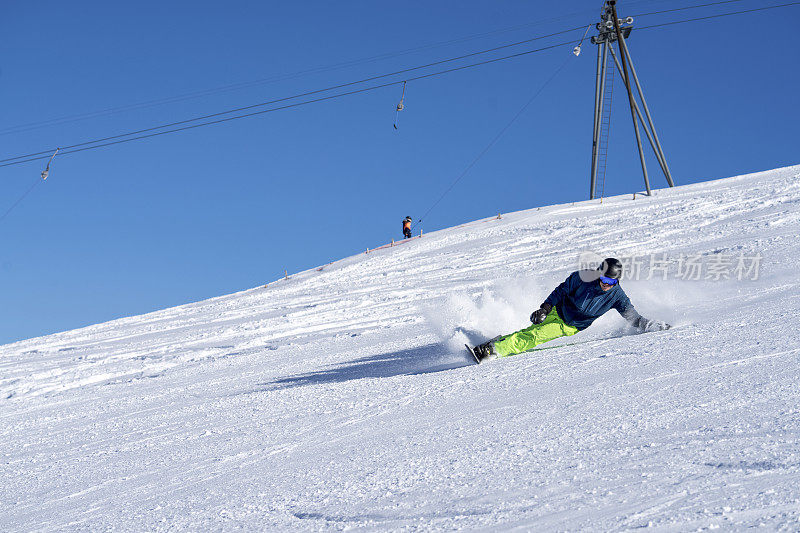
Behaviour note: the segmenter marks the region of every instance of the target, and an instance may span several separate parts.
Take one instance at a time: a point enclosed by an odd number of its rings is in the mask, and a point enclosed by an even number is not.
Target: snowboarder
[[[620,285],[623,267],[619,260],[607,257],[596,271],[584,270],[574,272],[550,294],[537,310],[532,313],[530,318],[532,325],[514,333],[496,338],[472,349],[476,359],[480,361],[492,355],[503,357],[526,352],[538,345],[565,336],[570,336],[590,326],[593,321],[611,309],[615,309],[636,328],[642,332],[657,331],[669,329],[670,325],[664,322],[648,320],[637,312]]]
[[[411,230],[411,225],[413,221],[411,217],[407,216],[403,221],[403,234],[405,239],[407,239],[412,237]]]

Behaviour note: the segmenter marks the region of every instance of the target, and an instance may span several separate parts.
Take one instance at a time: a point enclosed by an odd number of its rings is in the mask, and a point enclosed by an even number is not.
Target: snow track
[[[658,191],[652,197],[628,196],[535,209],[432,233],[401,246],[358,255],[257,288],[201,302],[0,347],[0,531],[120,530],[515,530],[623,530],[652,526],[660,529],[749,528],[800,530],[800,291],[796,280],[800,253],[800,166]],[[624,321],[611,313],[580,334],[533,353],[474,366],[462,348],[465,334],[490,337],[526,326],[528,315],[575,266],[584,250],[619,256],[745,254],[762,256],[759,279],[686,281],[673,277],[624,281],[626,291],[642,314],[676,324],[670,331],[626,336]]]

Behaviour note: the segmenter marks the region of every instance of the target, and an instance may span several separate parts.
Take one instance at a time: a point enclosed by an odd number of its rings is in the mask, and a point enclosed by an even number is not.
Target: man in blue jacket
[[[509,335],[502,336],[472,349],[479,361],[493,355],[503,357],[526,352],[543,343],[560,337],[572,335],[588,327],[599,317],[611,309],[615,309],[636,328],[643,332],[669,329],[670,325],[663,322],[649,320],[641,316],[635,309],[619,283],[623,270],[622,264],[616,258],[606,258],[596,271],[587,270],[574,272],[552,292],[538,310],[534,311],[530,318],[532,325]]]

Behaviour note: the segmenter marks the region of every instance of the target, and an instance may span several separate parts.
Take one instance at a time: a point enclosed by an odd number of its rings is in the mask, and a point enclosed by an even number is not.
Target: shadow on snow
[[[473,361],[468,361],[466,352],[461,362],[441,343],[434,343],[412,349],[375,355],[362,358],[329,369],[295,375],[262,384],[268,390],[308,385],[338,383],[367,378],[382,378],[400,375],[411,375],[433,373],[473,365]]]

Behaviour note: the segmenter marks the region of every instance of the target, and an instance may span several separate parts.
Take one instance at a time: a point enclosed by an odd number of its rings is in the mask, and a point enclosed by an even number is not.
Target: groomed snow
[[[436,530],[625,530],[651,526],[657,530],[740,529],[754,527],[800,531],[800,289],[798,285],[800,209],[800,165],[767,172],[656,191],[652,197],[630,195],[524,211],[435,232],[399,246],[358,255],[241,293],[0,347],[0,531],[119,530],[127,531]],[[513,331],[529,324],[528,315],[577,265],[579,253],[588,250],[604,256],[670,257],[690,256],[707,268],[722,257],[761,257],[757,278],[681,280],[676,271],[622,282],[641,314],[675,324],[670,331],[629,336],[624,321],[613,311],[560,347],[474,365],[467,358],[462,342]]]

